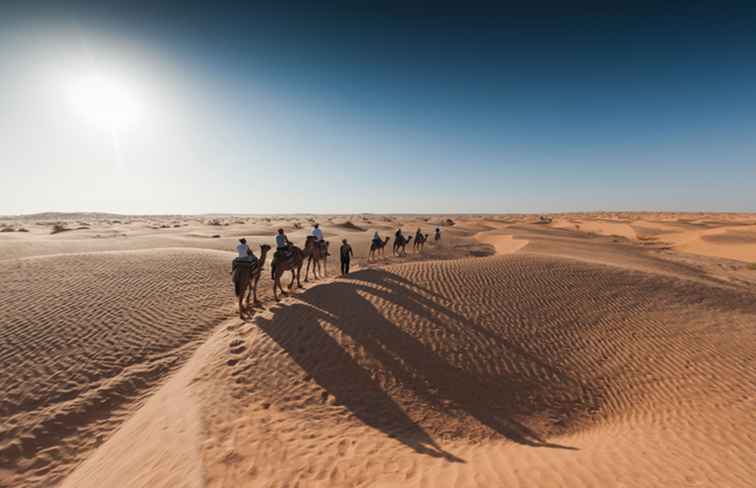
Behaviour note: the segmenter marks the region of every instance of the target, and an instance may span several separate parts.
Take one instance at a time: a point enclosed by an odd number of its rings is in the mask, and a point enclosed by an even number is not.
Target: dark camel
[[[394,255],[401,256],[406,256],[406,245],[412,241],[412,236],[408,237],[398,236],[395,240],[393,247],[393,251]]]
[[[375,241],[371,241],[371,243],[368,258],[372,258],[376,257],[376,256],[379,251],[381,256],[384,256],[385,247],[391,238],[387,236],[383,241],[379,242]]]
[[[254,266],[236,266],[232,273],[232,280],[234,284],[235,293],[238,300],[240,318],[244,318],[245,313],[250,309],[250,295],[253,295],[253,304],[259,304],[256,293],[257,287],[267,255],[271,247],[266,244],[262,244],[260,257]],[[243,305],[243,299],[246,291],[246,305]]]
[[[278,293],[279,288],[283,295],[287,295],[283,289],[281,283],[281,278],[284,272],[288,271],[292,271],[292,279],[289,285],[289,290],[293,290],[295,279],[298,288],[303,288],[300,279],[301,271],[304,261],[304,254],[302,250],[295,246],[291,246],[290,256],[285,259],[281,259],[280,256],[275,255],[272,262],[273,274],[273,279],[274,283],[273,288],[275,300],[279,301]]]
[[[422,252],[424,245],[428,240],[428,234],[419,234],[418,237],[417,235],[413,244],[413,248],[415,252]]]

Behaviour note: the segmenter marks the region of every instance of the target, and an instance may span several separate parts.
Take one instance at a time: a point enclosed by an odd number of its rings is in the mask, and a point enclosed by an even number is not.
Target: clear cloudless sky
[[[756,211],[756,2],[498,2],[495,7],[468,2],[415,4],[411,2],[244,2],[200,1],[152,2],[12,2],[0,1],[0,215],[52,211],[106,211],[130,213],[544,212],[594,210]]]

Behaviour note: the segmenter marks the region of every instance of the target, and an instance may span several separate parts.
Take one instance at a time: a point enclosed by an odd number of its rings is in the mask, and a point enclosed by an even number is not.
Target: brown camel
[[[300,281],[301,269],[304,262],[304,254],[302,250],[295,246],[291,246],[290,256],[283,260],[278,256],[274,256],[272,263],[274,287],[273,288],[275,300],[279,301],[277,292],[280,288],[281,294],[287,295],[283,289],[281,283],[281,278],[284,272],[288,271],[292,271],[292,279],[289,285],[289,290],[293,290],[295,279],[298,288],[303,288]]]
[[[368,259],[375,257],[379,251],[382,257],[384,254],[385,247],[391,238],[387,236],[384,241],[378,242],[372,240],[368,257]]]
[[[328,241],[322,241],[323,245],[319,245],[315,240],[315,236],[307,236],[304,250],[304,254],[307,258],[306,272],[304,281],[308,282],[310,266],[312,264],[314,279],[318,279],[318,271],[320,270],[323,276],[326,276],[327,267]],[[321,259],[322,261],[322,270],[321,267]]]
[[[418,237],[417,235],[413,244],[413,249],[417,252],[422,252],[425,243],[427,242],[428,238],[428,234],[419,234]]]
[[[406,256],[406,245],[412,241],[412,237],[406,237],[400,236],[395,238],[394,247],[393,249],[394,255],[401,256]]]
[[[234,284],[235,293],[238,300],[240,318],[244,318],[244,314],[250,309],[250,295],[253,295],[253,304],[259,304],[256,293],[257,287],[267,255],[271,247],[266,244],[262,244],[260,257],[253,266],[237,265],[232,272],[232,280]],[[243,299],[246,291],[246,305],[243,305]]]

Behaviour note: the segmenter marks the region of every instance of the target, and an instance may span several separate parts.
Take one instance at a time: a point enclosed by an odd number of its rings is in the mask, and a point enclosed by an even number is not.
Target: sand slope
[[[0,466],[14,469],[0,481],[12,485],[17,474],[30,483],[36,480],[48,483],[58,478],[90,448],[99,444],[122,419],[120,410],[169,370],[184,361],[190,351],[181,350],[183,346],[206,336],[208,330],[233,309],[228,300],[228,254],[208,251],[162,250],[87,254],[30,258],[3,263],[0,268],[4,299],[0,303],[0,314],[3,318],[0,342]]]
[[[756,365],[752,350],[756,306],[750,294],[678,279],[558,258],[518,254],[509,257],[413,264],[357,273],[350,279],[314,287],[271,316],[258,318],[255,326],[228,333],[228,350],[211,365],[203,390],[208,439],[203,445],[208,486],[480,486],[524,485],[571,486],[748,486],[756,473],[751,445],[756,417]]]

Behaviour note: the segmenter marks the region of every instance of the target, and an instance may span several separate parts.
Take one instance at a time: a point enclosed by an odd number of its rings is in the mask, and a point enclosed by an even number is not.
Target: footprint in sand
[[[246,348],[245,342],[243,340],[239,339],[234,339],[229,345],[231,354],[239,354],[243,352]]]

